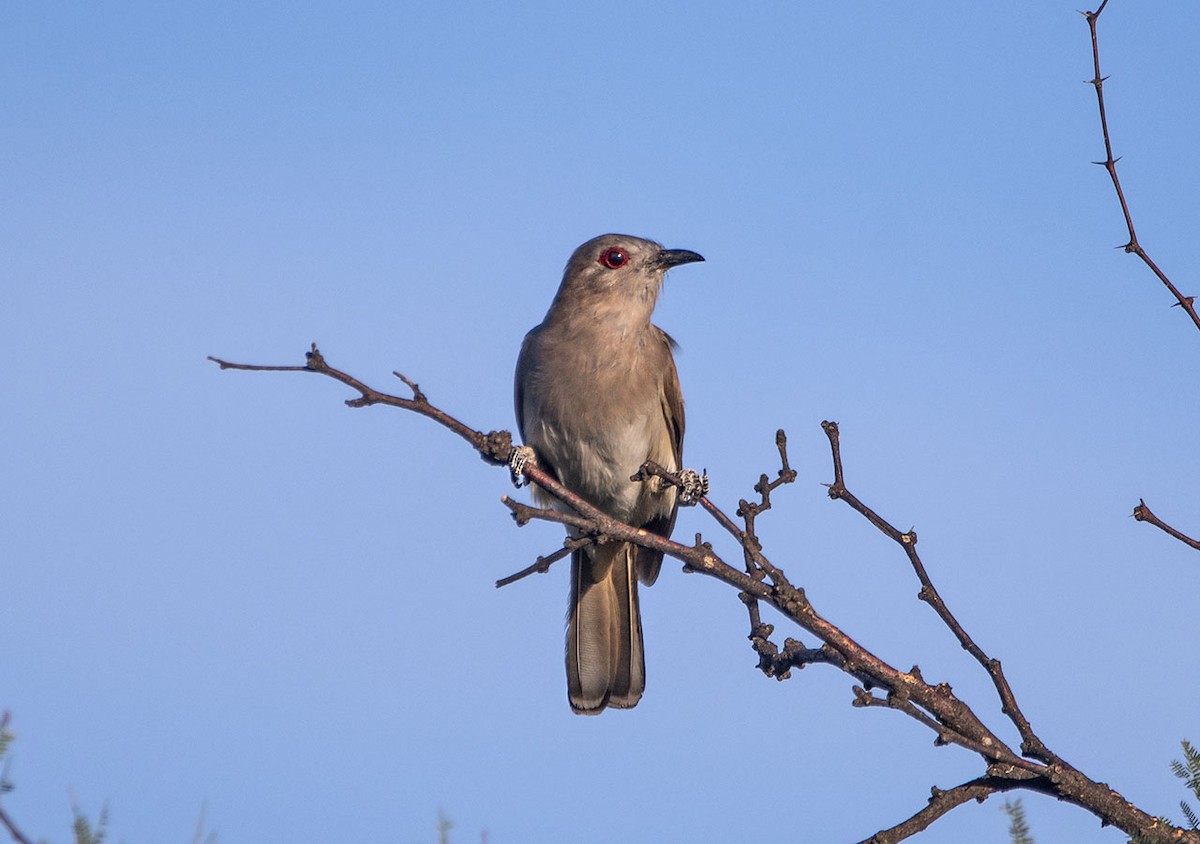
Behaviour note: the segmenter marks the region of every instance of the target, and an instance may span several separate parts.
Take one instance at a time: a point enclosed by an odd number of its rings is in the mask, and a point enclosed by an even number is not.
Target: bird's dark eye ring
[[[620,249],[613,248],[608,250],[601,254],[599,261],[602,265],[610,269],[616,269],[625,265],[628,261],[626,254]]]

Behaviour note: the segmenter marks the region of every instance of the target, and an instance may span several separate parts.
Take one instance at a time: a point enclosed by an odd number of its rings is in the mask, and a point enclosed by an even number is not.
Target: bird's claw
[[[510,470],[512,482],[515,487],[519,488],[527,483],[524,479],[523,473],[526,465],[536,465],[536,454],[531,447],[523,445],[513,449],[508,465]]]
[[[706,474],[702,474],[693,469],[685,469],[679,473],[681,484],[678,499],[679,506],[692,506],[709,493],[709,480]]]

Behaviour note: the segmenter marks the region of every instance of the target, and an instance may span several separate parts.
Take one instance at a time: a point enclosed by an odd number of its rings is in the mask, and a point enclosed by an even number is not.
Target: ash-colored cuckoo
[[[610,516],[668,538],[675,522],[677,499],[675,487],[653,481],[635,482],[629,479],[647,459],[677,473],[682,467],[684,407],[669,335],[650,322],[667,270],[679,265],[704,260],[699,254],[627,235],[606,234],[584,243],[572,254],[555,297],[543,321],[526,335],[518,360],[515,381],[516,415],[523,442],[534,450],[538,465],[575,493]],[[597,714],[607,707],[634,707],[644,693],[645,673],[637,583],[651,585],[658,575],[663,554],[612,540],[573,551],[566,656],[569,701],[576,713]],[[566,508],[535,487],[535,498],[545,506]]]

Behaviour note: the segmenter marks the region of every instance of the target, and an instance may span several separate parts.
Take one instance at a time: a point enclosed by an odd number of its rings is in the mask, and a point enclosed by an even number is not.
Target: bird
[[[669,471],[680,472],[685,424],[683,400],[674,359],[675,340],[650,321],[668,269],[705,259],[696,251],[665,248],[655,241],[629,235],[605,234],[584,242],[571,254],[556,294],[542,322],[527,333],[520,350],[515,373],[515,407],[520,437],[533,451],[538,466],[608,516],[669,539],[679,506],[673,485],[630,480],[645,461],[653,461]],[[565,658],[569,704],[576,714],[598,714],[608,707],[627,709],[636,706],[645,689],[645,666],[637,584],[653,585],[662,564],[663,553],[623,542],[608,541],[586,545],[572,552]],[[535,486],[534,497],[541,505],[569,512],[568,507]]]

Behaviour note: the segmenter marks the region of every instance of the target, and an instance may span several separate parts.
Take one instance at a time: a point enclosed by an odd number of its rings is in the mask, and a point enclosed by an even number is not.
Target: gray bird
[[[527,333],[518,358],[515,381],[516,416],[523,441],[534,450],[538,465],[553,474],[562,484],[611,517],[669,538],[678,509],[675,488],[661,484],[632,482],[629,478],[649,459],[672,471],[681,470],[685,412],[672,351],[675,341],[650,321],[666,272],[674,266],[704,260],[697,252],[664,248],[651,240],[609,233],[585,242],[571,255],[557,293],[542,323]],[[624,543],[609,542],[573,551],[566,656],[569,701],[575,713],[597,714],[607,707],[628,708],[636,706],[646,686],[637,581],[651,586],[659,573],[663,554]],[[567,508],[535,488],[534,497],[545,506]]]

